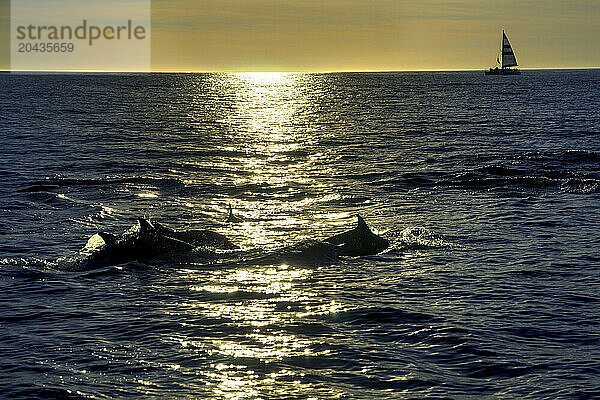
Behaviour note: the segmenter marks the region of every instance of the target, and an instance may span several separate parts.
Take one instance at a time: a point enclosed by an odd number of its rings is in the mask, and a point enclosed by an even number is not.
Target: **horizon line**
[[[339,70],[154,70],[146,71],[106,70],[22,70],[0,69],[0,73],[14,73],[18,74],[37,73],[41,74],[46,73],[58,74],[62,73],[75,74],[84,74],[88,73],[101,74],[152,74],[156,73],[191,74],[211,73],[215,74],[219,73],[226,74],[263,73],[296,74],[304,73],[308,74],[347,73],[382,73],[405,72],[456,72],[485,71],[489,69],[487,68],[463,68],[447,69],[443,68],[437,69],[400,69],[396,70],[388,69]],[[522,71],[551,70],[587,70],[600,69],[600,66],[581,66],[577,67],[541,67],[523,68]]]

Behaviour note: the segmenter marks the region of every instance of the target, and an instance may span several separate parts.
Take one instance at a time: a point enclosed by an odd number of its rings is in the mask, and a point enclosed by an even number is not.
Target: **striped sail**
[[[517,66],[518,65],[513,50],[507,37],[503,31],[502,55],[502,68]]]

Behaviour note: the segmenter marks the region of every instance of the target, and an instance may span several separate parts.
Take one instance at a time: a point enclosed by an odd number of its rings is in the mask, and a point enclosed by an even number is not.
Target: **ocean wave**
[[[90,395],[85,395],[79,392],[68,389],[57,387],[42,386],[33,384],[16,384],[14,383],[10,385],[11,389],[7,394],[9,398],[17,400],[19,399],[28,400],[32,399],[63,400],[72,400],[93,399],[97,397]]]
[[[18,193],[26,193],[45,192],[57,189],[61,187],[60,185],[54,184],[32,184],[20,189],[15,190]]]
[[[591,194],[600,192],[600,179],[584,179],[572,178],[568,179],[561,183],[560,187],[561,191],[572,194]]]
[[[553,329],[539,326],[516,326],[499,329],[519,339],[528,340],[546,340],[554,342],[569,343],[574,343],[597,346],[600,344],[600,337],[588,335],[574,327],[566,326],[562,328],[557,327]]]
[[[550,161],[537,165],[509,165],[502,163],[493,163],[472,169],[464,170],[451,170],[447,172],[434,171],[407,172],[400,175],[389,173],[381,177],[375,177],[365,176],[357,180],[365,180],[364,185],[382,188],[391,192],[395,192],[416,189],[436,189],[453,188],[473,190],[508,189],[539,190],[554,190],[577,194],[587,194],[600,192],[600,177],[597,173],[573,167],[563,166],[553,166]],[[595,156],[584,152],[585,156],[568,156],[580,160],[593,160]],[[548,160],[556,160],[549,156]]]
[[[339,312],[336,316],[336,320],[353,324],[364,325],[377,324],[375,325],[388,324],[422,323],[438,319],[430,314],[415,312],[389,307],[372,307],[368,308],[362,308]]]
[[[436,186],[445,187],[443,186],[470,189],[483,189],[500,188],[517,187],[533,189],[543,189],[554,185],[558,185],[558,181],[544,176],[527,175],[523,176],[495,177],[475,176],[471,173],[465,173],[444,181],[438,182]]]
[[[44,192],[53,190],[64,187],[89,186],[117,185],[122,184],[128,184],[151,185],[162,188],[182,187],[186,185],[181,179],[177,178],[151,177],[138,176],[126,177],[113,177],[109,176],[102,178],[70,178],[69,177],[48,177],[42,180],[36,180],[29,182],[23,187],[15,191],[20,192]]]
[[[529,366],[525,366],[515,363],[502,363],[498,362],[494,363],[486,361],[481,361],[465,365],[461,368],[467,377],[480,379],[501,378],[514,378],[523,376],[538,371],[548,371],[552,367],[556,368],[556,365],[550,364],[541,364]]]
[[[591,162],[595,163],[600,161],[600,152],[588,150],[571,149],[557,152],[547,151],[542,151],[526,152],[516,157],[519,158],[523,158],[528,160],[537,161],[548,163],[553,163],[558,162],[568,164]]]

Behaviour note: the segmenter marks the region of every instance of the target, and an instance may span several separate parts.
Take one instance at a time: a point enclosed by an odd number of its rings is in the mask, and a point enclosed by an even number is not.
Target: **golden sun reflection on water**
[[[238,89],[236,93],[235,112],[229,116],[231,122],[235,122],[241,133],[259,134],[252,143],[256,150],[270,152],[271,154],[294,150],[300,147],[301,143],[297,142],[295,133],[290,123],[298,109],[308,101],[302,94],[300,88],[302,75],[287,73],[261,73],[245,74],[229,74],[229,84]]]
[[[310,394],[311,386],[300,382],[301,373],[279,368],[270,368],[269,365],[298,357],[307,358],[327,357],[330,351],[311,339],[285,328],[311,321],[311,318],[332,314],[347,309],[334,301],[327,301],[309,289],[307,284],[315,270],[282,265],[248,267],[242,269],[229,269],[209,271],[184,269],[179,271],[189,283],[188,288],[190,292],[203,294],[202,300],[193,300],[196,296],[191,296],[189,301],[176,305],[174,313],[179,317],[187,316],[193,320],[208,318],[240,332],[221,336],[173,336],[168,339],[193,353],[198,351],[215,360],[209,369],[204,368],[196,372],[204,377],[216,398],[238,399],[262,397],[271,390],[284,394],[291,390],[295,393]]]
[[[311,76],[306,74],[284,73],[239,73],[219,75],[219,88],[228,94],[230,100],[227,111],[220,121],[227,129],[227,143],[221,143],[219,149],[227,155],[217,159],[204,159],[191,161],[200,167],[228,171],[215,179],[219,185],[241,189],[240,195],[217,199],[209,206],[216,215],[224,213],[224,202],[233,204],[235,211],[244,221],[229,231],[222,231],[227,235],[235,235],[243,247],[276,246],[285,237],[294,241],[302,240],[301,236],[290,237],[290,231],[294,228],[299,232],[311,221],[292,211],[304,210],[309,203],[329,200],[338,195],[327,191],[327,184],[313,177],[308,173],[316,162],[324,158],[325,154],[313,151],[315,136],[304,124],[305,117],[302,113],[313,106],[314,99],[310,97]],[[323,196],[306,196],[304,188],[322,189]]]
[[[340,194],[329,190],[329,185],[309,171],[327,158],[325,151],[314,151],[316,137],[304,119],[312,104],[310,75],[287,73],[220,74],[215,78],[220,97],[227,98],[226,112],[220,113],[218,122],[226,133],[216,143],[215,156],[186,160],[188,166],[207,171],[217,171],[209,183],[227,188],[228,194],[200,207],[218,216],[226,213],[226,204],[230,203],[243,222],[223,227],[219,230],[244,248],[268,248],[291,244],[315,234],[306,229],[309,224],[335,225],[349,216],[342,213],[314,215],[307,211],[320,203],[340,200]],[[289,390],[306,399],[311,393],[310,385],[301,383],[301,372],[293,372],[281,367],[284,363],[330,357],[327,347],[300,333],[304,324],[314,324],[322,317],[346,310],[344,305],[315,293],[308,285],[316,270],[285,265],[246,265],[236,269],[194,270],[179,270],[182,280],[188,282],[189,298],[170,309],[178,318],[190,321],[190,327],[196,326],[196,321],[211,321],[210,334],[203,335],[206,329],[202,322],[198,324],[198,333],[172,336],[170,340],[193,354],[201,354],[212,360],[211,368],[195,371],[208,381],[214,397],[235,399],[264,397],[274,393],[285,396]],[[202,176],[191,176],[186,185],[207,184]],[[195,199],[188,199],[191,208]]]

